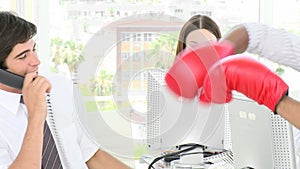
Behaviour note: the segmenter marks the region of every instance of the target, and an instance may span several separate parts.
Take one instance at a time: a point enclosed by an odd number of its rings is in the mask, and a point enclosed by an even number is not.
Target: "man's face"
[[[6,60],[6,65],[9,71],[20,75],[23,76],[27,73],[31,72],[38,71],[38,67],[40,63],[40,60],[39,60],[35,51],[35,43],[33,39],[31,39],[24,43],[20,43],[15,46],[14,47],[12,51],[9,55]]]

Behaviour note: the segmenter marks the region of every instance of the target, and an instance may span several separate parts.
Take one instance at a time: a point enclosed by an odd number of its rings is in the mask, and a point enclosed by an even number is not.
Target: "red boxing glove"
[[[200,101],[208,102],[221,103],[226,103],[231,101],[232,97],[232,90],[235,90],[258,102],[258,103],[266,106],[274,112],[278,103],[284,95],[286,95],[288,91],[288,87],[286,83],[276,74],[264,65],[257,61],[251,58],[243,56],[231,56],[221,60],[220,62],[212,66],[209,72],[205,78],[203,86],[203,90],[200,96]]]
[[[225,42],[221,43],[209,43],[203,44],[192,49],[185,50],[178,55],[176,60],[173,65],[168,71],[165,77],[166,83],[171,90],[178,95],[187,98],[193,98],[196,96],[198,89],[202,86],[204,77],[207,73],[207,71],[214,63],[219,61],[222,58],[234,54],[234,48],[232,44]]]

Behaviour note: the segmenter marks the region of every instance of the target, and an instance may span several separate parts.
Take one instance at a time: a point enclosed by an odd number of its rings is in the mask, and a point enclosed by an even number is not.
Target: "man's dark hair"
[[[19,43],[23,43],[27,41],[33,37],[36,33],[36,26],[33,24],[21,18],[10,12],[4,11],[0,11],[0,68],[3,69],[7,69],[5,61],[15,45]]]

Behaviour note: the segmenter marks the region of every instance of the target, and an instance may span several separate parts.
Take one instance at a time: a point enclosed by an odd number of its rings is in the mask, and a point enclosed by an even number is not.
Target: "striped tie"
[[[60,159],[55,143],[49,127],[47,123],[48,122],[45,122],[44,127],[43,145],[42,156],[42,169],[62,169],[62,165]],[[21,95],[20,103],[24,104],[24,101],[22,96]]]
[[[55,143],[47,122],[45,122],[44,129],[43,149],[42,158],[42,168],[45,169],[62,169],[62,165],[60,159]]]

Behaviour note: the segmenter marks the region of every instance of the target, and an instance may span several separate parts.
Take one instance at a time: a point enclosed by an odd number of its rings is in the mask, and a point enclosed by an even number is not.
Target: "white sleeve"
[[[82,155],[85,161],[88,161],[96,152],[99,148],[95,142],[94,143],[94,138],[89,135],[89,134],[87,131],[89,130],[84,127],[88,126],[85,124],[86,120],[84,119],[78,119],[83,117],[84,116],[80,116],[79,113],[82,114],[86,113],[85,111],[83,99],[82,98],[80,92],[77,87],[74,86],[74,91],[73,89],[74,97],[73,97],[75,105],[74,106],[76,112],[74,116],[75,116],[76,126],[78,134],[78,140]]]
[[[247,52],[257,54],[269,60],[283,65],[288,66],[300,72],[300,37],[281,29],[276,29],[266,25],[258,23],[247,23],[243,24],[247,30],[249,37],[249,42]]]
[[[95,153],[96,153],[99,148],[96,144],[83,129],[81,125],[77,126],[79,144],[82,154],[82,156],[86,163]]]

